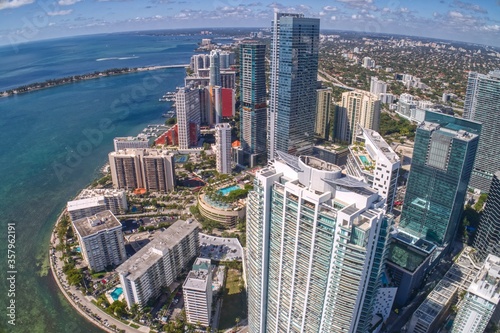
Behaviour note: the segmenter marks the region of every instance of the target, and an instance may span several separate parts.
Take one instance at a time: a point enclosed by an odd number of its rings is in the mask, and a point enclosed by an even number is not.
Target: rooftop
[[[126,137],[118,137],[114,138],[114,141],[148,141],[148,139],[144,137],[135,137],[130,136]]]
[[[183,285],[183,289],[188,289],[192,290],[205,291],[207,290],[207,285],[209,281],[209,276],[212,272],[211,267],[211,263],[210,259],[197,258],[193,266],[193,270],[190,271]]]
[[[491,254],[490,254],[485,261],[483,266],[474,280],[467,291],[495,304],[498,304],[500,297],[500,258]]]
[[[361,128],[363,133],[366,137],[386,158],[392,162],[396,162],[400,160],[398,156],[390,146],[383,138],[379,133],[373,130],[364,128]]]
[[[71,212],[77,210],[84,209],[101,205],[104,205],[104,196],[100,195],[96,195],[98,196],[89,197],[75,200],[67,202],[67,208],[68,212]]]
[[[174,224],[164,231],[157,233],[157,236],[149,243],[141,249],[117,268],[117,272],[120,274],[126,275],[129,280],[135,280],[141,276],[154,264],[164,256],[168,251],[172,249],[197,228],[199,227],[199,223],[193,220],[182,221],[181,219],[174,223]]]
[[[90,217],[87,217],[73,221],[73,225],[81,237],[85,237],[96,234],[100,232],[118,227],[121,229],[121,224],[111,211],[107,210],[106,211],[100,212]]]

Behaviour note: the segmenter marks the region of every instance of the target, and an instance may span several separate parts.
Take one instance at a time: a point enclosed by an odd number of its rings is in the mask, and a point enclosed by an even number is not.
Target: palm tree
[[[235,319],[236,327],[237,329],[241,320],[240,317],[238,317]]]

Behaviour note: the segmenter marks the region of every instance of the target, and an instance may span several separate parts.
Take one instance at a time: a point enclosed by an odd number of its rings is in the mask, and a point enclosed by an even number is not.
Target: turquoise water
[[[218,192],[222,194],[223,195],[228,195],[230,192],[241,189],[241,187],[237,185],[232,185],[234,186],[227,187],[219,190]]]
[[[366,156],[362,155],[359,156],[359,157],[362,162],[365,166],[371,166],[371,162],[368,160]]]
[[[386,273],[382,273],[381,278],[381,280],[384,285],[388,285],[388,283],[389,283],[387,278],[385,274]]]
[[[110,294],[110,295],[114,301],[118,300],[120,296],[121,296],[123,292],[123,288],[119,287],[116,287]]]
[[[81,252],[81,248],[79,247],[75,247],[75,251],[80,253]]]
[[[174,159],[175,161],[175,163],[185,163],[189,160],[189,156],[187,155],[176,155]]]
[[[48,249],[50,236],[56,219],[68,200],[94,179],[113,147],[112,137],[135,135],[149,124],[163,122],[164,105],[157,99],[166,91],[171,91],[183,83],[184,69],[168,69],[151,72],[143,72],[90,80],[0,99],[0,173],[2,180],[0,188],[0,209],[2,216],[0,223],[0,255],[7,257],[7,223],[15,224],[16,268],[15,297],[6,297],[10,286],[6,280],[7,260],[0,260],[0,305],[5,311],[11,299],[15,300],[16,326],[8,325],[5,313],[0,321],[0,332],[60,333],[93,333],[102,331],[88,322],[73,309],[59,291],[56,284],[48,270]],[[0,55],[0,85],[9,86],[18,79],[9,81],[10,75],[2,76],[10,70],[21,71],[10,58]],[[188,63],[191,52],[185,52],[169,54],[167,39],[163,58],[164,64],[175,63]],[[69,60],[78,56],[61,54],[62,71],[70,67],[87,72],[87,68]],[[24,68],[22,72],[30,72],[22,60],[26,58],[37,58],[32,54],[20,53],[17,65]],[[84,41],[68,39],[66,47],[85,48]],[[88,38],[87,46],[91,49],[107,45]],[[34,77],[38,78],[40,67],[33,65]],[[187,50],[196,47],[195,42],[182,47]],[[114,47],[115,52],[124,53],[123,48]],[[58,72],[56,66],[51,72]]]

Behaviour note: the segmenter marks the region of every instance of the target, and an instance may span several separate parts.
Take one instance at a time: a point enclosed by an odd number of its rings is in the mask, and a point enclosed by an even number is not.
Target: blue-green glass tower
[[[277,150],[294,155],[311,154],[315,129],[316,105],[316,93],[318,60],[319,32],[320,20],[313,18],[306,18],[301,14],[275,13],[273,24],[273,37],[271,45],[271,61],[270,100],[268,116],[268,159],[274,159]]]
[[[266,45],[253,41],[248,41],[240,44],[240,98],[241,102],[240,113],[240,127],[241,147],[245,156],[245,164],[252,167],[259,162],[265,163],[266,145],[267,109],[266,92],[265,59]]]
[[[435,112],[426,112],[425,121],[417,127],[412,162],[400,224],[400,228],[417,237],[423,238],[434,243],[439,246],[447,246],[454,236],[458,225],[475,159],[481,128],[479,123]]]

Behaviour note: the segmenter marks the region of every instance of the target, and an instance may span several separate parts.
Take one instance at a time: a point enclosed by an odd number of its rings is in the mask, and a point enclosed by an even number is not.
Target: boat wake
[[[132,56],[128,57],[114,57],[104,58],[100,58],[96,59],[96,61],[100,61],[117,60],[122,60],[135,59],[140,57],[138,56]]]

